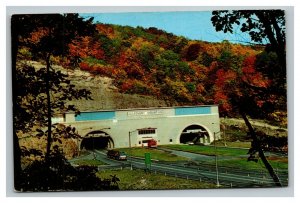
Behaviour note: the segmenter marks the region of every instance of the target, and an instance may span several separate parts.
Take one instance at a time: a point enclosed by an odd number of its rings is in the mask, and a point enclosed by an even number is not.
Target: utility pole
[[[217,151],[216,142],[216,134],[218,133],[214,132],[214,141],[215,155],[215,161],[216,175],[216,186],[219,187],[220,186],[219,181],[218,165]]]
[[[134,131],[129,131],[129,148],[131,148],[131,132],[132,132]]]
[[[128,136],[129,134],[129,151],[131,155],[131,133],[137,131],[137,129],[132,131],[129,131]],[[130,158],[130,163],[131,169],[132,171],[132,161],[130,157],[127,158]]]

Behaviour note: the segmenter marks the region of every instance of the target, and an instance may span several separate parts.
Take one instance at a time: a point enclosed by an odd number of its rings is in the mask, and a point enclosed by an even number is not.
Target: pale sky
[[[94,17],[94,21],[107,24],[128,25],[134,27],[140,26],[145,28],[154,27],[158,28],[177,35],[186,37],[190,39],[196,40],[200,40],[212,42],[220,42],[224,40],[228,40],[234,43],[246,43],[251,41],[247,34],[242,33],[236,28],[236,33],[230,34],[225,34],[222,32],[216,32],[210,20],[211,16],[211,12],[205,11],[182,11],[180,12],[138,12],[116,13],[98,13],[80,14],[81,16],[86,17]]]

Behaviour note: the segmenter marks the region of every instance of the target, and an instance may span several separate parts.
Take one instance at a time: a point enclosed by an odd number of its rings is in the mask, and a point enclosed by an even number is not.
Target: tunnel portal
[[[87,134],[83,139],[80,146],[81,149],[92,150],[97,149],[101,149],[114,148],[114,143],[110,135],[102,131],[95,131]]]
[[[206,144],[210,142],[209,137],[209,135],[206,129],[199,125],[191,125],[187,127],[186,127],[182,132],[180,136],[180,143],[185,143],[202,144]]]

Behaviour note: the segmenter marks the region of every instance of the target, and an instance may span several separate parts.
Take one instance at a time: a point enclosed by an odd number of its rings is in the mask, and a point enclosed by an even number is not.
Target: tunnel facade
[[[69,112],[64,115],[62,123],[69,125],[74,126],[83,138],[80,144],[79,149],[88,148],[90,149],[97,148],[101,149],[106,148],[113,148],[132,147],[145,146],[150,139],[156,140],[158,145],[187,143],[210,144],[215,139],[220,139],[220,126],[218,106],[214,105],[208,106],[192,106],[176,107],[154,108],[130,109],[113,110],[86,112],[81,112],[81,114],[76,116],[74,112]]]

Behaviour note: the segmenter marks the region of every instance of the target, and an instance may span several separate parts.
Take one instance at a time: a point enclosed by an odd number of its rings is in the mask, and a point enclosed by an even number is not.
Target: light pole
[[[136,131],[138,130],[136,129],[132,131],[129,131],[128,136],[129,134],[129,152],[131,155],[131,133],[135,132]],[[130,168],[132,171],[132,161],[130,157],[127,158],[130,158]]]
[[[219,181],[218,165],[217,151],[216,144],[216,134],[221,132],[214,132],[214,141],[215,155],[215,160],[216,174],[216,186],[218,187],[220,186]]]
[[[134,131],[129,131],[129,148],[131,148],[131,133]]]

